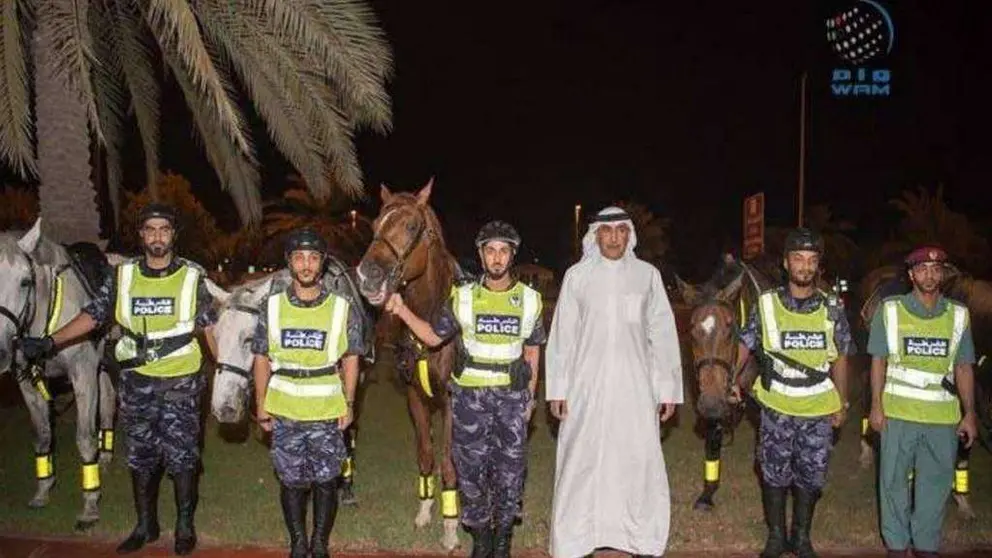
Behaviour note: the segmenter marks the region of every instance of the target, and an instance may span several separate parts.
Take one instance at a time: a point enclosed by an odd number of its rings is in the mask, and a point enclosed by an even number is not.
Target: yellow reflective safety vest
[[[885,416],[908,421],[933,424],[956,424],[962,418],[957,397],[942,387],[941,382],[947,374],[953,374],[958,349],[964,332],[969,324],[969,314],[966,307],[949,300],[943,313],[931,318],[922,318],[910,312],[899,297],[884,300],[882,307],[887,344],[889,352],[883,396],[883,407]]]
[[[200,270],[181,260],[177,270],[165,277],[146,277],[140,272],[138,259],[118,265],[116,279],[117,297],[115,311],[116,321],[124,328],[124,336],[116,343],[115,356],[123,369],[131,369],[143,375],[165,378],[193,374],[199,370],[202,358],[201,350],[194,334],[198,284],[201,276]]]
[[[269,414],[299,421],[331,420],[347,414],[347,403],[337,364],[348,348],[347,325],[350,303],[345,299],[330,292],[320,304],[313,307],[298,307],[290,302],[288,292],[271,295],[267,300],[268,357],[271,363],[271,374],[263,407]]]
[[[543,303],[539,292],[519,281],[505,291],[492,291],[476,281],[453,289],[452,297],[453,309],[460,326],[463,346],[468,357],[460,374],[453,379],[461,387],[498,387],[509,386],[511,382],[510,371],[511,364],[522,357],[524,341],[530,337],[540,317]]]
[[[758,301],[760,318],[762,326],[762,348],[767,360],[763,365],[770,367],[771,380],[767,390],[759,377],[753,387],[753,394],[760,403],[777,412],[793,416],[810,417],[822,416],[838,412],[841,408],[840,397],[829,375],[831,365],[838,357],[834,336],[835,322],[831,319],[825,299],[817,310],[809,313],[793,312],[783,305],[777,290],[761,293]],[[786,360],[801,364],[815,371],[812,377],[810,371],[798,368]]]

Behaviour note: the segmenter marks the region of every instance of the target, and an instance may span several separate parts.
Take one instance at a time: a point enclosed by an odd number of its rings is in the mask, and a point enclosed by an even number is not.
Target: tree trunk
[[[90,136],[85,105],[78,94],[71,93],[50,65],[52,47],[48,25],[45,18],[39,18],[33,41],[35,76],[38,166],[40,183],[39,192],[40,214],[45,235],[56,242],[68,243],[80,241],[98,242],[100,234],[100,216],[96,200],[96,192],[90,178]]]

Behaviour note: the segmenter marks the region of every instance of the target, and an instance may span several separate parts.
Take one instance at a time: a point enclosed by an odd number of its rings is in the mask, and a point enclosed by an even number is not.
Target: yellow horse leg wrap
[[[434,499],[435,494],[435,480],[433,475],[420,475],[418,478],[418,497],[422,500]]]
[[[720,460],[706,460],[704,470],[704,482],[718,482],[720,477]]]
[[[954,494],[967,495],[969,492],[969,471],[967,462],[958,463],[955,471],[954,488]]]
[[[870,424],[869,420],[866,416],[861,419],[861,434],[863,438],[868,435]]]
[[[51,454],[43,454],[39,455],[36,455],[35,461],[36,471],[36,479],[41,480],[48,479],[54,476],[53,463]]]
[[[100,489],[100,478],[99,463],[87,463],[82,465],[82,487],[83,491],[94,491]]]
[[[418,379],[423,390],[428,397],[433,397],[433,395],[430,383],[428,364],[427,359],[421,359],[417,361],[417,371]]]
[[[114,443],[114,429],[101,429],[99,433],[99,451],[112,452]]]
[[[354,474],[354,465],[353,458],[349,456],[342,463],[341,476],[345,479],[351,479]]]
[[[458,518],[459,516],[457,490],[453,489],[444,489],[441,493],[441,512],[443,518]]]

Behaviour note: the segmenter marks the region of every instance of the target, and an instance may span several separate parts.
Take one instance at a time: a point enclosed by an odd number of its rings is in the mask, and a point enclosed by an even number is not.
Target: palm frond
[[[259,113],[265,122],[270,136],[289,161],[306,179],[308,183],[320,183],[325,182],[323,158],[317,145],[313,140],[305,113],[300,108],[298,99],[291,99],[286,87],[289,80],[280,79],[278,64],[271,52],[264,52],[257,47],[259,39],[256,29],[259,27],[246,20],[244,12],[212,8],[210,4],[204,4],[198,12],[205,35],[222,49],[240,78]],[[319,190],[326,191],[331,187],[322,183]]]
[[[159,78],[156,74],[151,43],[152,39],[148,34],[137,7],[129,0],[117,0],[113,7],[116,24],[112,28],[123,72],[123,78],[130,96],[131,106],[136,119],[145,157],[146,181],[147,185],[157,185],[159,176],[160,104],[161,87]]]
[[[48,33],[47,40],[51,41],[51,50],[52,58],[46,62],[55,72],[55,76],[64,84],[69,95],[78,95],[86,108],[87,118],[92,131],[102,145],[106,141],[99,116],[91,77],[92,63],[94,59],[93,40],[88,24],[89,0],[50,0],[39,3],[37,15],[39,25],[44,21],[44,32]]]
[[[18,0],[4,0],[0,17],[2,17],[2,36],[0,36],[0,63],[3,67],[0,71],[0,159],[10,165],[21,177],[26,179],[37,175],[37,171],[33,147],[33,124],[30,111],[27,63],[27,55],[24,43],[23,23],[27,15]]]
[[[89,14],[89,21],[95,57],[92,80],[95,100],[105,140],[108,191],[113,210],[115,224],[120,222],[120,206],[119,193],[122,187],[123,175],[121,150],[126,136],[126,114],[127,98],[122,86],[122,71],[112,31],[114,23],[109,13],[101,9],[92,9]]]
[[[220,179],[221,185],[231,195],[242,221],[250,226],[261,217],[261,203],[259,189],[259,175],[255,167],[256,162],[233,144],[227,135],[226,130],[218,120],[219,116],[214,109],[212,101],[196,87],[191,78],[182,68],[182,64],[175,53],[166,50],[164,57],[182,91],[192,114],[193,120],[209,161]]]
[[[198,23],[191,4],[185,0],[149,0],[146,18],[163,53],[174,53],[176,59],[169,64],[175,75],[186,71],[190,76],[190,82],[215,114],[216,123],[237,149],[250,158],[255,157],[246,131],[243,115],[229,95],[230,83],[217,68],[201,36]]]

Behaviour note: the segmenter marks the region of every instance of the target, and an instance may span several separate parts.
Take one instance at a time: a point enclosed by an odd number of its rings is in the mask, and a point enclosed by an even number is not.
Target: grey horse
[[[98,455],[100,464],[110,462],[110,451],[98,452],[97,417],[102,438],[108,445],[112,439],[115,405],[115,392],[108,373],[100,364],[104,343],[102,339],[85,340],[65,348],[41,368],[27,367],[16,350],[15,339],[27,336],[41,337],[63,325],[73,318],[90,299],[82,279],[70,265],[70,257],[65,248],[42,236],[40,218],[29,231],[23,234],[11,232],[0,233],[0,340],[0,373],[11,371],[15,373],[36,433],[35,443],[37,490],[28,505],[37,508],[47,505],[55,477],[51,456],[52,442],[53,407],[47,394],[46,379],[67,376],[72,386],[77,412],[76,441],[82,462],[83,508],[77,517],[76,530],[85,529],[98,522],[100,497]]]

